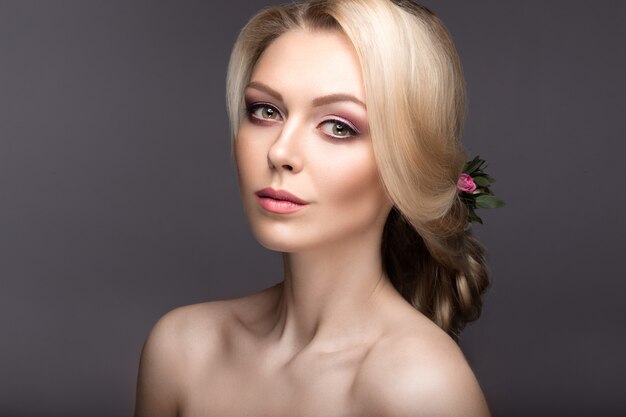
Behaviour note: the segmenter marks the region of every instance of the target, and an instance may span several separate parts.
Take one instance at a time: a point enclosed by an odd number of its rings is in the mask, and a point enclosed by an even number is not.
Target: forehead
[[[319,96],[338,92],[351,94],[364,101],[364,92],[360,64],[355,51],[349,39],[342,32],[335,30],[312,30],[298,29],[286,32],[271,43],[263,53],[257,63],[252,73],[251,81],[258,81],[266,83],[277,89],[288,92],[297,91],[303,95]]]

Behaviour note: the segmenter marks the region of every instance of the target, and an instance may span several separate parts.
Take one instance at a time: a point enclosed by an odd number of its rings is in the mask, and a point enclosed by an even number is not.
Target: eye
[[[325,134],[334,138],[347,138],[356,136],[358,133],[355,128],[348,123],[340,120],[331,119],[333,120],[328,120],[321,123],[320,128]]]
[[[281,120],[280,112],[274,107],[268,104],[264,103],[257,103],[249,106],[247,110],[250,117],[260,120]]]

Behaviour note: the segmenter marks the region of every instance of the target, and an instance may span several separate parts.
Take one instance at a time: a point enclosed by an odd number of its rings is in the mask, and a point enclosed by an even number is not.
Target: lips
[[[292,194],[284,190],[275,190],[271,188],[266,188],[261,190],[260,190],[255,193],[258,197],[263,198],[268,198],[276,200],[286,201],[300,205],[304,205],[309,204],[308,202],[303,200]]]
[[[265,209],[270,212],[284,214],[297,211],[310,203],[284,190],[275,190],[271,188],[265,188],[255,193],[259,204]]]

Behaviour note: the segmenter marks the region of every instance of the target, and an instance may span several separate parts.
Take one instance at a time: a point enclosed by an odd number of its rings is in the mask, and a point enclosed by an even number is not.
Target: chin
[[[309,246],[303,241],[303,237],[301,233],[290,233],[285,230],[259,230],[259,228],[253,228],[252,232],[259,244],[269,250],[279,252],[287,253],[296,252],[304,250]]]

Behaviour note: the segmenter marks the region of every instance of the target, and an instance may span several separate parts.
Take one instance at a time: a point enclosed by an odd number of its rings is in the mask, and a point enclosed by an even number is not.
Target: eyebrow
[[[261,83],[262,82],[251,81],[247,86],[246,88],[253,88],[261,91],[266,93],[270,95],[276,99],[282,102],[283,100],[282,95],[275,90],[265,84]]]
[[[352,95],[343,93],[337,93],[315,98],[312,102],[313,107],[317,107],[336,102],[347,101],[353,102],[361,106],[366,109],[365,103]],[[246,88],[253,88],[259,90],[268,94],[280,101],[284,101],[282,95],[267,85],[257,81],[251,81]]]
[[[348,101],[353,102],[365,108],[367,107],[362,101],[355,97],[349,94],[339,93],[335,93],[337,94],[332,94],[316,98],[312,102],[315,107],[324,105],[329,104],[335,102]]]

